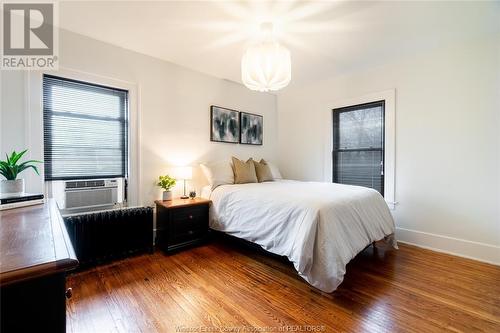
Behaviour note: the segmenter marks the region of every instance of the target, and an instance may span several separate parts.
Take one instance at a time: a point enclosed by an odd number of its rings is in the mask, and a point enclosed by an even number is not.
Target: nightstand
[[[190,246],[199,244],[206,240],[208,235],[209,207],[211,201],[203,198],[196,198],[192,199],[174,199],[169,201],[155,200],[157,210],[156,231],[156,246],[164,251],[169,252],[181,249]]]

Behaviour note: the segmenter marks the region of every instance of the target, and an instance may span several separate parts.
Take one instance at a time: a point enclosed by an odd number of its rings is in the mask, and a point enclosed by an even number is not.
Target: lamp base
[[[179,198],[183,199],[188,199],[189,197],[185,195],[184,195]]]

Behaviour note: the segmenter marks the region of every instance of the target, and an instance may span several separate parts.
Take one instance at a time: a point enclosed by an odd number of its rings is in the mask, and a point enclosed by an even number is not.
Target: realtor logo
[[[29,69],[57,69],[57,56],[55,51],[57,44],[57,29],[54,28],[55,24],[55,3],[3,3],[2,26],[3,26],[2,43],[2,51],[1,68],[18,70]]]

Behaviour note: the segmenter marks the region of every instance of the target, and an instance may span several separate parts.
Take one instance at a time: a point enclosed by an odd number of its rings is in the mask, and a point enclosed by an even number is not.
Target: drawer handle
[[[66,298],[69,299],[71,298],[73,294],[72,292],[72,288],[68,288],[65,293]]]
[[[189,215],[189,219],[193,219],[193,215]]]

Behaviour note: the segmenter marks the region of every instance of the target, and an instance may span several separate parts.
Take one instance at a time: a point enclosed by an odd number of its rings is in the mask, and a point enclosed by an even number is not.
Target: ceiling
[[[201,1],[137,1],[133,2],[115,1],[64,1],[59,4],[59,23],[62,28],[122,47],[159,58],[221,78],[240,82],[240,60],[245,48],[255,37],[261,22],[273,21],[277,38],[290,49],[292,57],[292,85],[298,85],[350,71],[378,65],[406,56],[426,51],[437,46],[466,38],[478,38],[482,35],[500,32],[500,2],[411,2],[407,1],[389,2],[367,1],[219,1],[215,2]]]

